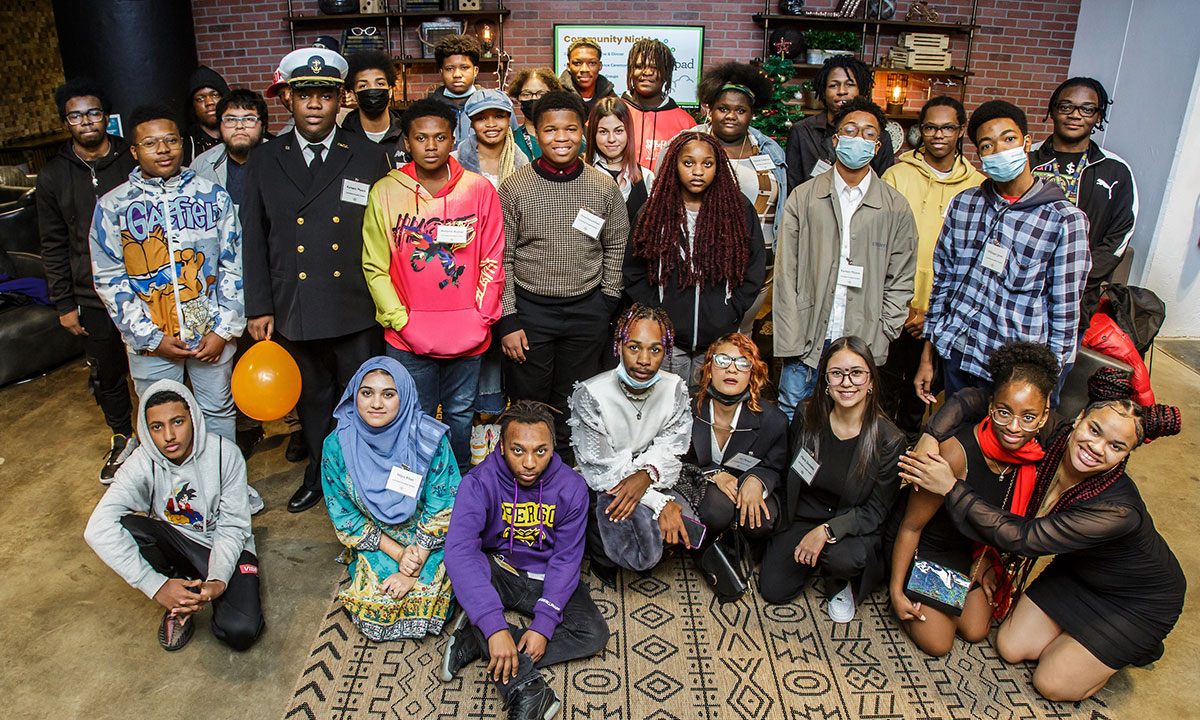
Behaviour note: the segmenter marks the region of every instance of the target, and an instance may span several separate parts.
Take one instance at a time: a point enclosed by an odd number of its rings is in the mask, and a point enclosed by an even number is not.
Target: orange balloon
[[[236,404],[247,416],[260,421],[272,421],[283,417],[295,406],[300,396],[301,386],[301,376],[297,363],[283,347],[269,339],[256,343],[244,354],[235,367],[232,376],[232,393]]]

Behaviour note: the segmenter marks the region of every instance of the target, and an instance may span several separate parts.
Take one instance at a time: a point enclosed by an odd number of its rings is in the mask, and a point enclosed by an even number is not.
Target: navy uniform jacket
[[[342,199],[346,179],[370,186],[385,175],[392,166],[379,145],[336,129],[332,145],[316,178],[312,178],[301,153],[302,141],[294,130],[257,148],[246,166],[244,197],[239,211],[243,229],[243,268],[247,318],[273,314],[275,330],[290,340],[314,340],[351,334],[375,325],[375,307],[366,285],[362,264],[362,227],[365,205]]]

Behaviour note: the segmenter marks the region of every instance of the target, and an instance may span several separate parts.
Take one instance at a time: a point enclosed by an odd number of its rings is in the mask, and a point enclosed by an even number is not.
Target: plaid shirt
[[[953,348],[962,354],[961,370],[990,380],[987,364],[991,354],[998,347],[1013,341],[1046,342],[1059,359],[1061,368],[1074,359],[1080,315],[1079,304],[1091,262],[1086,215],[1068,202],[1059,188],[1039,181],[1024,197],[1011,205],[997,193],[991,180],[963,192],[951,200],[933,257],[933,287],[924,333],[944,359]],[[1007,252],[1003,270],[997,273],[982,266],[987,242],[997,242]]]

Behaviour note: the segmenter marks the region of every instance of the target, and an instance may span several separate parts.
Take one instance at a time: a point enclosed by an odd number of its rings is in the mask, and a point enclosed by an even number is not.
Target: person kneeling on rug
[[[488,659],[488,671],[504,701],[510,720],[548,720],[558,713],[562,702],[537,669],[600,653],[610,636],[605,619],[592,599],[587,586],[579,582],[588,510],[587,485],[554,451],[554,422],[548,405],[519,400],[500,416],[500,445],[463,479],[446,542],[446,566],[463,610],[447,645],[439,678],[449,683],[464,666],[480,658]],[[528,628],[520,629],[508,624],[503,611],[512,609],[534,618]]]
[[[236,650],[246,650],[257,640],[265,625],[259,597],[258,563],[251,527],[245,461],[233,440],[206,431],[205,420],[193,395],[183,384],[165,378],[150,385],[142,397],[138,418],[138,436],[144,440],[122,465],[90,518],[83,537],[100,558],[127,582],[166,608],[158,633],[159,644],[167,651],[181,650],[194,633],[193,616],[209,603],[213,608],[211,626],[214,636]]]
[[[357,628],[375,642],[440,633],[453,611],[451,583],[442,563],[443,546],[460,477],[445,425],[423,413],[413,379],[398,360],[380,355],[362,364],[346,388],[334,411],[335,429],[323,442],[322,488],[335,533],[346,549],[341,560],[347,563],[352,583],[337,595]]]
[[[689,502],[673,489],[680,479],[681,457],[688,450],[692,423],[686,380],[660,369],[664,359],[670,357],[674,336],[672,323],[664,310],[636,304],[619,320],[613,350],[620,360],[617,367],[577,384],[571,398],[572,447],[591,492],[593,510],[589,513],[588,544],[593,573],[608,584],[615,583],[616,565],[638,571],[649,570],[661,560],[664,543],[689,544],[683,516],[696,517]]]
[[[791,459],[777,532],[769,541],[763,556],[759,587],[764,602],[785,604],[802,593],[812,572],[819,567],[825,577],[830,619],[838,623],[848,623],[855,617],[856,597],[863,598],[885,578],[886,566],[882,549],[882,526],[892,509],[899,492],[899,472],[895,464],[905,448],[905,435],[879,411],[878,371],[868,344],[856,335],[833,340],[820,356],[814,393],[797,409],[788,433]]]

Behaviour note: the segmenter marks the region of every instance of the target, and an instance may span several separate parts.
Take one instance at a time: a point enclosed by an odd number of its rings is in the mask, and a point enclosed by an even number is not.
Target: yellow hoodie
[[[938,177],[923,159],[924,152],[914,150],[901,154],[894,165],[884,172],[882,180],[898,191],[908,200],[916,220],[918,239],[912,308],[927,312],[932,285],[932,266],[934,249],[942,227],[947,206],[951,199],[964,190],[980,185],[985,177],[961,155],[957,157],[949,176],[944,179]]]

